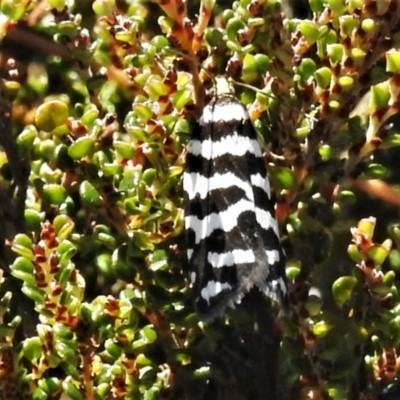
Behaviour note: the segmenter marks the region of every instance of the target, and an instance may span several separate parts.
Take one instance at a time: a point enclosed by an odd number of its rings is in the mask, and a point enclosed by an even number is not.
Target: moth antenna
[[[261,94],[274,100],[280,97],[276,96],[275,96],[265,92],[262,90],[251,85],[241,82],[236,81],[232,81],[235,85],[240,86]]]

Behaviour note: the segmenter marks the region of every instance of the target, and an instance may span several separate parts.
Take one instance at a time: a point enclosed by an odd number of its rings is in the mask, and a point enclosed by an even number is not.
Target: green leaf
[[[385,82],[380,84],[374,85],[371,88],[371,94],[369,107],[371,111],[372,112],[387,107],[388,104],[390,99],[390,91],[388,86]]]
[[[297,178],[295,174],[291,169],[284,167],[271,167],[270,170],[270,175],[271,179],[273,182],[275,187],[286,189],[289,189],[294,188],[297,184]]]
[[[380,164],[375,163],[371,163],[367,168],[363,175],[367,179],[384,179],[388,177],[388,171],[386,167]]]
[[[38,137],[38,132],[35,126],[33,125],[27,125],[19,135],[18,134],[17,140],[17,144],[25,148],[31,148],[35,139]]]
[[[256,62],[255,56],[250,54],[246,54],[243,60],[242,74],[242,78],[244,82],[248,83],[252,83],[258,79],[259,74]]]
[[[399,73],[400,71],[400,51],[393,50],[386,52],[386,71],[388,72]]]
[[[135,153],[135,150],[131,144],[126,142],[116,140],[112,143],[118,155],[122,157],[123,158],[128,159],[132,158]]]
[[[137,231],[135,232],[134,233],[134,241],[137,246],[142,250],[148,250],[152,251],[154,250],[154,246],[149,240],[149,235],[146,233],[142,231]]]
[[[31,230],[35,230],[39,228],[40,224],[44,221],[45,215],[45,213],[36,211],[37,210],[31,209],[26,209],[24,213],[24,218],[27,225]]]
[[[37,337],[32,337],[30,338],[26,338],[23,342],[23,353],[26,358],[30,361],[37,360],[42,354],[42,344],[39,338]]]
[[[31,260],[35,257],[34,256],[32,249],[33,244],[32,241],[27,235],[23,234],[17,234],[14,239],[12,243],[11,247],[13,251],[21,256],[25,257]]]
[[[32,286],[28,286],[24,285],[21,290],[28,297],[32,299],[35,303],[40,304],[44,304],[45,299],[46,295],[44,291],[36,287]]]
[[[342,305],[349,300],[350,300],[356,287],[358,283],[356,278],[352,276],[345,276],[339,278],[333,283],[332,290],[333,295],[335,299],[338,304]]]
[[[79,188],[79,193],[83,202],[87,205],[94,206],[100,206],[102,203],[102,199],[98,191],[97,190],[89,181],[85,180],[81,184]]]
[[[320,321],[315,324],[312,329],[313,333],[318,337],[323,337],[332,329],[332,325],[329,324],[325,321]]]
[[[160,398],[160,389],[157,387],[154,386],[144,392],[143,400],[159,400]]]
[[[24,257],[17,257],[11,266],[11,272],[13,276],[24,281],[27,285],[35,285],[36,281],[34,277],[34,268],[32,262],[28,259]]]
[[[68,149],[68,155],[74,159],[80,159],[89,155],[93,151],[95,142],[95,139],[87,136],[85,136],[78,139],[73,143],[72,143]]]
[[[304,20],[299,23],[298,28],[299,30],[306,39],[312,42],[313,42],[317,41],[320,36],[320,30],[321,26],[316,23],[316,22],[308,20]]]
[[[223,31],[220,29],[213,27],[209,27],[211,28],[206,29],[204,37],[206,42],[212,47],[222,46],[226,45],[223,39]]]
[[[247,28],[242,20],[243,19],[235,18],[231,18],[228,22],[226,26],[226,30],[227,36],[230,41],[236,42],[237,38],[238,31]]]
[[[390,250],[390,247],[383,245],[385,244],[378,245],[380,244],[375,244],[369,248],[367,254],[370,259],[373,260],[376,265],[382,265],[385,260],[389,254]]]
[[[298,70],[299,73],[301,78],[304,82],[315,73],[316,69],[316,65],[314,61],[312,59],[308,58],[304,58],[301,62],[299,67]]]
[[[68,377],[62,382],[62,386],[65,393],[67,395],[72,399],[70,400],[85,400],[85,397],[72,381],[72,377]]]
[[[342,44],[334,43],[336,44],[331,44],[327,46],[327,53],[330,59],[332,64],[336,64],[341,62],[345,53],[345,49],[343,45]]]
[[[69,116],[69,112],[68,107],[65,103],[58,100],[52,100],[46,102],[38,107],[35,114],[35,123],[38,128],[43,131],[50,132],[54,129],[64,124]]]
[[[63,186],[55,184],[47,184],[43,186],[43,195],[49,200],[51,204],[58,205],[62,204],[66,199],[67,195],[67,191],[66,190]]]
[[[55,377],[50,377],[48,378],[39,380],[39,386],[49,397],[60,389],[60,383],[61,383],[59,379]]]
[[[332,71],[327,67],[322,67],[315,71],[314,77],[319,87],[323,89],[327,88],[330,85],[332,77]]]
[[[64,214],[61,214],[56,216],[53,222],[54,229],[55,229],[57,236],[60,240],[64,240],[65,239],[70,235],[73,230],[74,226],[75,225],[73,221],[69,216]]]
[[[142,335],[149,343],[154,342],[157,338],[157,334],[153,327],[148,325],[142,329]]]

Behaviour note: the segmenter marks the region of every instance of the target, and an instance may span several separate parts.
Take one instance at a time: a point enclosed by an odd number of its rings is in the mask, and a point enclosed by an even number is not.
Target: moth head
[[[215,78],[215,95],[216,97],[220,97],[224,95],[234,95],[234,90],[233,86],[230,81],[229,81],[223,76],[219,76]]]
[[[212,87],[207,90],[206,95],[206,103],[209,103],[211,101],[224,96],[235,96],[235,91],[232,82],[224,76],[217,76],[213,78],[213,83]]]

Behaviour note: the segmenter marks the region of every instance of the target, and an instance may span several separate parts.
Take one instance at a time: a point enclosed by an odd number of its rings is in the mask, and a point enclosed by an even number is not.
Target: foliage
[[[278,399],[378,399],[398,392],[400,334],[397,273],[400,267],[400,228],[396,225],[398,200],[398,123],[389,121],[399,110],[400,64],[400,6],[396,0],[309,0],[308,18],[287,18],[278,0],[239,0],[231,4],[215,1],[155,0],[151,3],[105,0],[82,2],[70,0],[25,1],[3,0],[1,4],[1,34],[11,56],[4,67],[0,110],[0,216],[1,291],[0,308],[0,396],[4,399],[49,399],[67,395],[70,399],[255,399],[260,380],[255,359],[261,337],[254,323],[257,311],[246,302],[209,327],[198,322],[192,306],[184,244],[181,179],[191,120],[199,115],[216,74],[232,78],[238,95],[245,104],[265,146],[270,178],[277,197],[277,213],[287,254],[287,272],[291,293],[291,313],[281,317],[282,340]],[[268,373],[273,381],[276,372],[271,361]],[[19,55],[13,41],[26,49]]]

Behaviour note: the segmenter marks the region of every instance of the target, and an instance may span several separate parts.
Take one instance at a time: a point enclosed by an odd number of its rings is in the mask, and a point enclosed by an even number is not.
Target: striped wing
[[[284,265],[284,256],[281,245],[266,170],[257,136],[246,109],[236,98],[227,95],[216,99],[206,107],[189,143],[184,178],[185,206],[185,223],[187,235],[188,255],[195,294],[195,306],[200,318],[205,321],[210,321],[223,313],[227,306],[232,306],[242,298],[253,286],[257,286],[269,297],[275,300],[281,300],[286,293]]]

